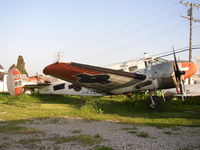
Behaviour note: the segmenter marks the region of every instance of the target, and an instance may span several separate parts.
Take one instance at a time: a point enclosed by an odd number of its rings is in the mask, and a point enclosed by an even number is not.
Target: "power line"
[[[172,13],[171,13],[165,17],[162,17],[158,19],[152,20],[152,21],[145,24],[137,27],[133,29],[135,30],[134,31],[120,34],[114,37],[112,37],[102,40],[104,41],[99,41],[92,44],[87,45],[79,47],[79,49],[88,48],[94,47],[95,46],[99,44],[103,45],[102,44],[102,43],[109,42],[113,41],[111,40],[116,40],[129,37],[135,35],[137,33],[146,32],[144,31],[149,30],[150,32],[150,28],[152,28],[159,24],[169,21],[169,18],[172,16],[174,16],[174,12]]]
[[[116,54],[116,50],[119,54],[119,51],[123,51],[123,50],[128,48],[129,47],[131,46],[129,45],[134,45],[134,48],[136,48],[136,44],[137,45],[149,42],[155,39],[164,35],[166,35],[172,32],[174,32],[174,30],[177,31],[182,28],[179,27],[181,26],[178,26],[173,25],[167,28],[168,30],[168,32],[166,32],[166,29],[162,31],[161,31],[156,34],[158,36],[151,36],[151,35],[155,35],[155,33],[153,33],[147,36],[149,38],[144,39],[142,38],[137,41],[133,42],[132,40],[130,43],[131,44],[126,44],[126,46],[122,47],[118,47],[114,49],[108,50],[105,49],[103,53],[101,50],[101,52],[97,54],[96,52],[95,55],[90,55],[81,59],[81,60],[83,59],[87,59],[93,57],[101,58],[106,55],[107,56],[109,56],[113,54]],[[179,25],[181,23],[177,24]],[[186,25],[182,26],[183,27]],[[109,51],[109,55],[108,53]]]
[[[175,25],[171,26],[163,30],[158,32],[152,33],[152,36],[146,36],[145,39],[141,38],[140,40],[136,41],[135,42],[131,41],[131,45],[133,45],[134,45],[134,49],[135,47],[134,42],[135,43],[138,45],[138,43],[146,43],[155,39],[164,35],[166,35],[172,32],[174,32],[175,29],[176,31],[180,29],[180,22],[177,27],[177,25]],[[112,49],[111,51],[109,50],[105,50],[104,48],[103,52],[101,51],[100,53],[102,54],[97,54],[88,56],[83,58],[84,59],[86,59],[92,57],[99,56],[97,57],[102,56],[104,56],[106,52],[106,55],[108,55],[108,52],[115,51],[114,55],[116,53],[116,49]],[[126,45],[124,49],[124,47],[118,48],[120,47],[117,47],[117,51],[121,51],[125,49],[125,48],[130,46],[130,45]],[[169,21],[166,19],[162,19],[162,17],[159,21],[160,23],[162,22]],[[142,31],[143,31],[148,28],[153,26],[154,25],[150,26],[148,23],[149,27],[148,25],[146,29],[145,27]],[[131,34],[135,34],[137,32],[142,32],[139,30],[136,31],[131,33]],[[158,20],[154,21],[152,21],[151,24],[156,24],[154,23]],[[183,27],[183,24],[181,24],[181,28],[184,27],[186,26],[184,25]],[[110,40],[106,40],[109,42],[110,42]],[[166,17],[170,17],[168,16],[170,15],[166,16]],[[95,43],[98,44],[100,43]],[[106,37],[105,35],[104,37]],[[111,52],[110,54],[112,54]],[[167,31],[169,32],[166,32]],[[148,42],[145,42],[146,41]]]
[[[160,53],[152,55],[152,56],[157,57],[168,54],[172,52],[172,50],[170,50]],[[188,50],[190,48],[186,47],[182,47],[184,48],[176,49],[175,52],[184,50]],[[196,49],[200,47],[200,45],[193,45],[193,47],[191,48]]]
[[[168,56],[173,55],[173,52],[164,52],[167,53],[160,56],[158,55],[160,54],[154,55],[152,56],[158,56],[159,58],[163,57],[167,57]],[[185,48],[180,50],[175,50],[175,53],[180,53],[185,52],[191,50],[189,48]],[[200,46],[196,47],[191,48],[194,50],[200,50]]]
[[[84,47],[79,45],[84,45],[93,41],[96,41],[100,39],[104,38],[109,35],[109,36],[124,29],[129,27],[134,24],[138,23],[138,21],[148,19],[155,15],[157,15],[161,13],[159,12],[165,11],[171,8],[172,7],[173,7],[179,3],[177,2],[175,3],[174,3],[165,8],[159,10],[151,14],[144,17],[140,18],[137,20],[129,24],[122,26],[111,31],[95,37],[89,40],[87,40],[78,44],[75,44],[75,46],[78,45],[78,47]]]

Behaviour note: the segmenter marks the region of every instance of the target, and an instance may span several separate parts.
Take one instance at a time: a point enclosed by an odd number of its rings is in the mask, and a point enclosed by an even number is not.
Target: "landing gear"
[[[164,96],[164,92],[162,90],[158,91],[158,90],[156,91],[146,91],[149,96],[146,101],[147,106],[149,110],[154,110],[152,111],[157,110],[158,110],[162,108],[163,105],[164,104],[162,103],[166,101]]]
[[[23,92],[27,95],[31,95],[35,92],[34,91],[33,89],[24,89],[24,91]]]
[[[146,102],[147,106],[150,110],[158,110],[162,108],[163,104],[163,98],[159,96],[150,96],[147,100]]]

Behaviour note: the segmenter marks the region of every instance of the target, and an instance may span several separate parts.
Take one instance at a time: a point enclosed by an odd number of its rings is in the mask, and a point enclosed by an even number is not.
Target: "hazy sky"
[[[180,15],[187,15],[187,7],[180,4],[178,0],[154,0],[150,1],[138,0],[139,1],[131,0],[0,0],[0,63],[6,69],[16,62],[18,55],[22,55],[26,63],[26,68],[29,74],[33,75],[37,72],[42,73],[43,68],[47,65],[53,62],[53,58],[54,52],[59,51],[64,52],[63,61],[70,62],[75,62],[86,63],[94,65],[104,65],[138,58],[143,56],[144,51],[150,54],[155,54],[171,50],[173,45],[176,49],[188,46],[189,40],[189,21],[180,17]],[[193,45],[200,45],[200,23],[194,23],[193,34]],[[194,17],[200,18],[200,10],[194,8]],[[182,59],[188,59],[188,53],[183,53],[178,56]],[[194,50],[193,55],[200,56],[200,50]],[[200,4],[200,0],[192,1]]]

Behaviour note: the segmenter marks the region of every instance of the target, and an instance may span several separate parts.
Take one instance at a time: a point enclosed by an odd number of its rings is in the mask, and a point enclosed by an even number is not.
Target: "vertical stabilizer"
[[[2,65],[0,65],[0,80],[4,80],[3,79],[5,72],[4,67],[3,69]]]
[[[8,91],[11,96],[19,96],[22,92],[23,88],[22,83],[21,75],[18,69],[17,68],[13,68],[9,70],[7,78],[7,85]]]

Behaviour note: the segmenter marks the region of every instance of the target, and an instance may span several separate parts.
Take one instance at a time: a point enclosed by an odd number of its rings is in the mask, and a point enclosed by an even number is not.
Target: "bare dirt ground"
[[[105,147],[116,150],[182,150],[195,150],[200,149],[200,127],[184,127],[168,128],[160,129],[155,127],[138,125],[126,124],[122,124],[117,122],[95,121],[89,121],[78,119],[63,118],[61,119],[49,119],[33,120],[27,123],[19,125],[29,127],[36,129],[41,132],[29,134],[5,133],[0,133],[0,149],[13,150],[38,149],[71,150],[101,150],[97,148],[98,145],[103,150],[107,150]],[[90,143],[85,143],[82,141],[75,140],[70,137],[77,137],[80,135],[91,135],[91,137],[96,137],[99,139]],[[63,139],[71,139],[69,140],[61,140]],[[104,146],[104,149],[101,147]]]

